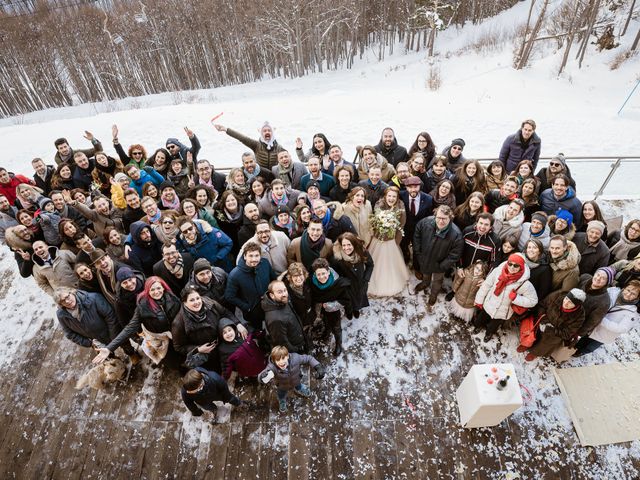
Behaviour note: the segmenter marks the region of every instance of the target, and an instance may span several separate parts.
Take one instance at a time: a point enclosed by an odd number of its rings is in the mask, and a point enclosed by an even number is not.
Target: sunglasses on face
[[[516,263],[512,262],[508,262],[508,266],[511,267],[520,269],[520,265]]]
[[[181,231],[183,234],[185,233],[194,231],[196,229],[192,226],[189,227],[184,229],[181,229]]]
[[[138,152],[132,152],[132,155],[136,156],[141,155],[143,155],[143,152],[142,152],[136,151]]]
[[[175,224],[174,223],[174,222],[170,220],[166,220],[162,222],[162,224],[169,225]]]
[[[455,146],[451,148],[453,149],[451,150],[462,150],[462,148],[457,146]]]
[[[549,165],[552,166],[561,166],[561,163],[555,162],[550,162]]]

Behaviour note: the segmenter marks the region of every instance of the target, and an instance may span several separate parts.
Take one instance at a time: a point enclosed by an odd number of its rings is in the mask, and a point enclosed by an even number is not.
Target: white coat
[[[599,324],[589,336],[592,339],[605,344],[613,343],[619,336],[630,331],[637,324],[640,319],[640,314],[638,313],[636,305],[615,305],[616,301],[620,294],[621,288],[613,287],[608,289],[610,304],[610,309]]]

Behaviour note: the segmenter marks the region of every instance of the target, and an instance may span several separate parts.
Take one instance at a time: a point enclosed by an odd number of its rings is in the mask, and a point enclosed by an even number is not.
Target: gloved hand
[[[326,372],[325,371],[324,367],[320,364],[318,364],[315,368],[315,378],[320,379],[324,378]]]
[[[517,293],[515,289],[509,293],[509,298],[512,302],[517,297]]]

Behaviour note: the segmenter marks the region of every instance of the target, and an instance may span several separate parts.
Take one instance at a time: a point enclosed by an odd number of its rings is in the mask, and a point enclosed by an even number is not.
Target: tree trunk
[[[572,45],[575,33],[575,28],[576,20],[580,4],[579,2],[576,2],[574,13],[569,26],[569,34],[567,39],[567,43],[563,57],[561,65],[558,72],[558,77],[562,73],[566,65],[571,47]]]
[[[531,3],[528,14],[525,30],[523,37],[521,46],[517,56],[517,62],[518,66],[524,54],[525,47],[527,42],[527,36],[529,32],[529,27],[532,14],[533,8],[535,4],[536,0],[531,0]],[[518,67],[515,68],[519,69]]]
[[[633,0],[629,10],[629,13],[625,22],[625,24],[621,33],[620,32],[620,36],[624,36],[625,35],[633,13],[636,1],[637,0]]]

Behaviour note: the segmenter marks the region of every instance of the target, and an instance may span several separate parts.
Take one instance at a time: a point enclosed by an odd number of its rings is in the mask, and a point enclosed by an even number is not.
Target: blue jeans
[[[276,394],[277,392],[277,397],[279,401],[284,400],[286,400],[288,394],[288,390],[277,389]],[[300,391],[301,387],[302,389],[302,384],[300,384],[295,387],[295,391]]]

